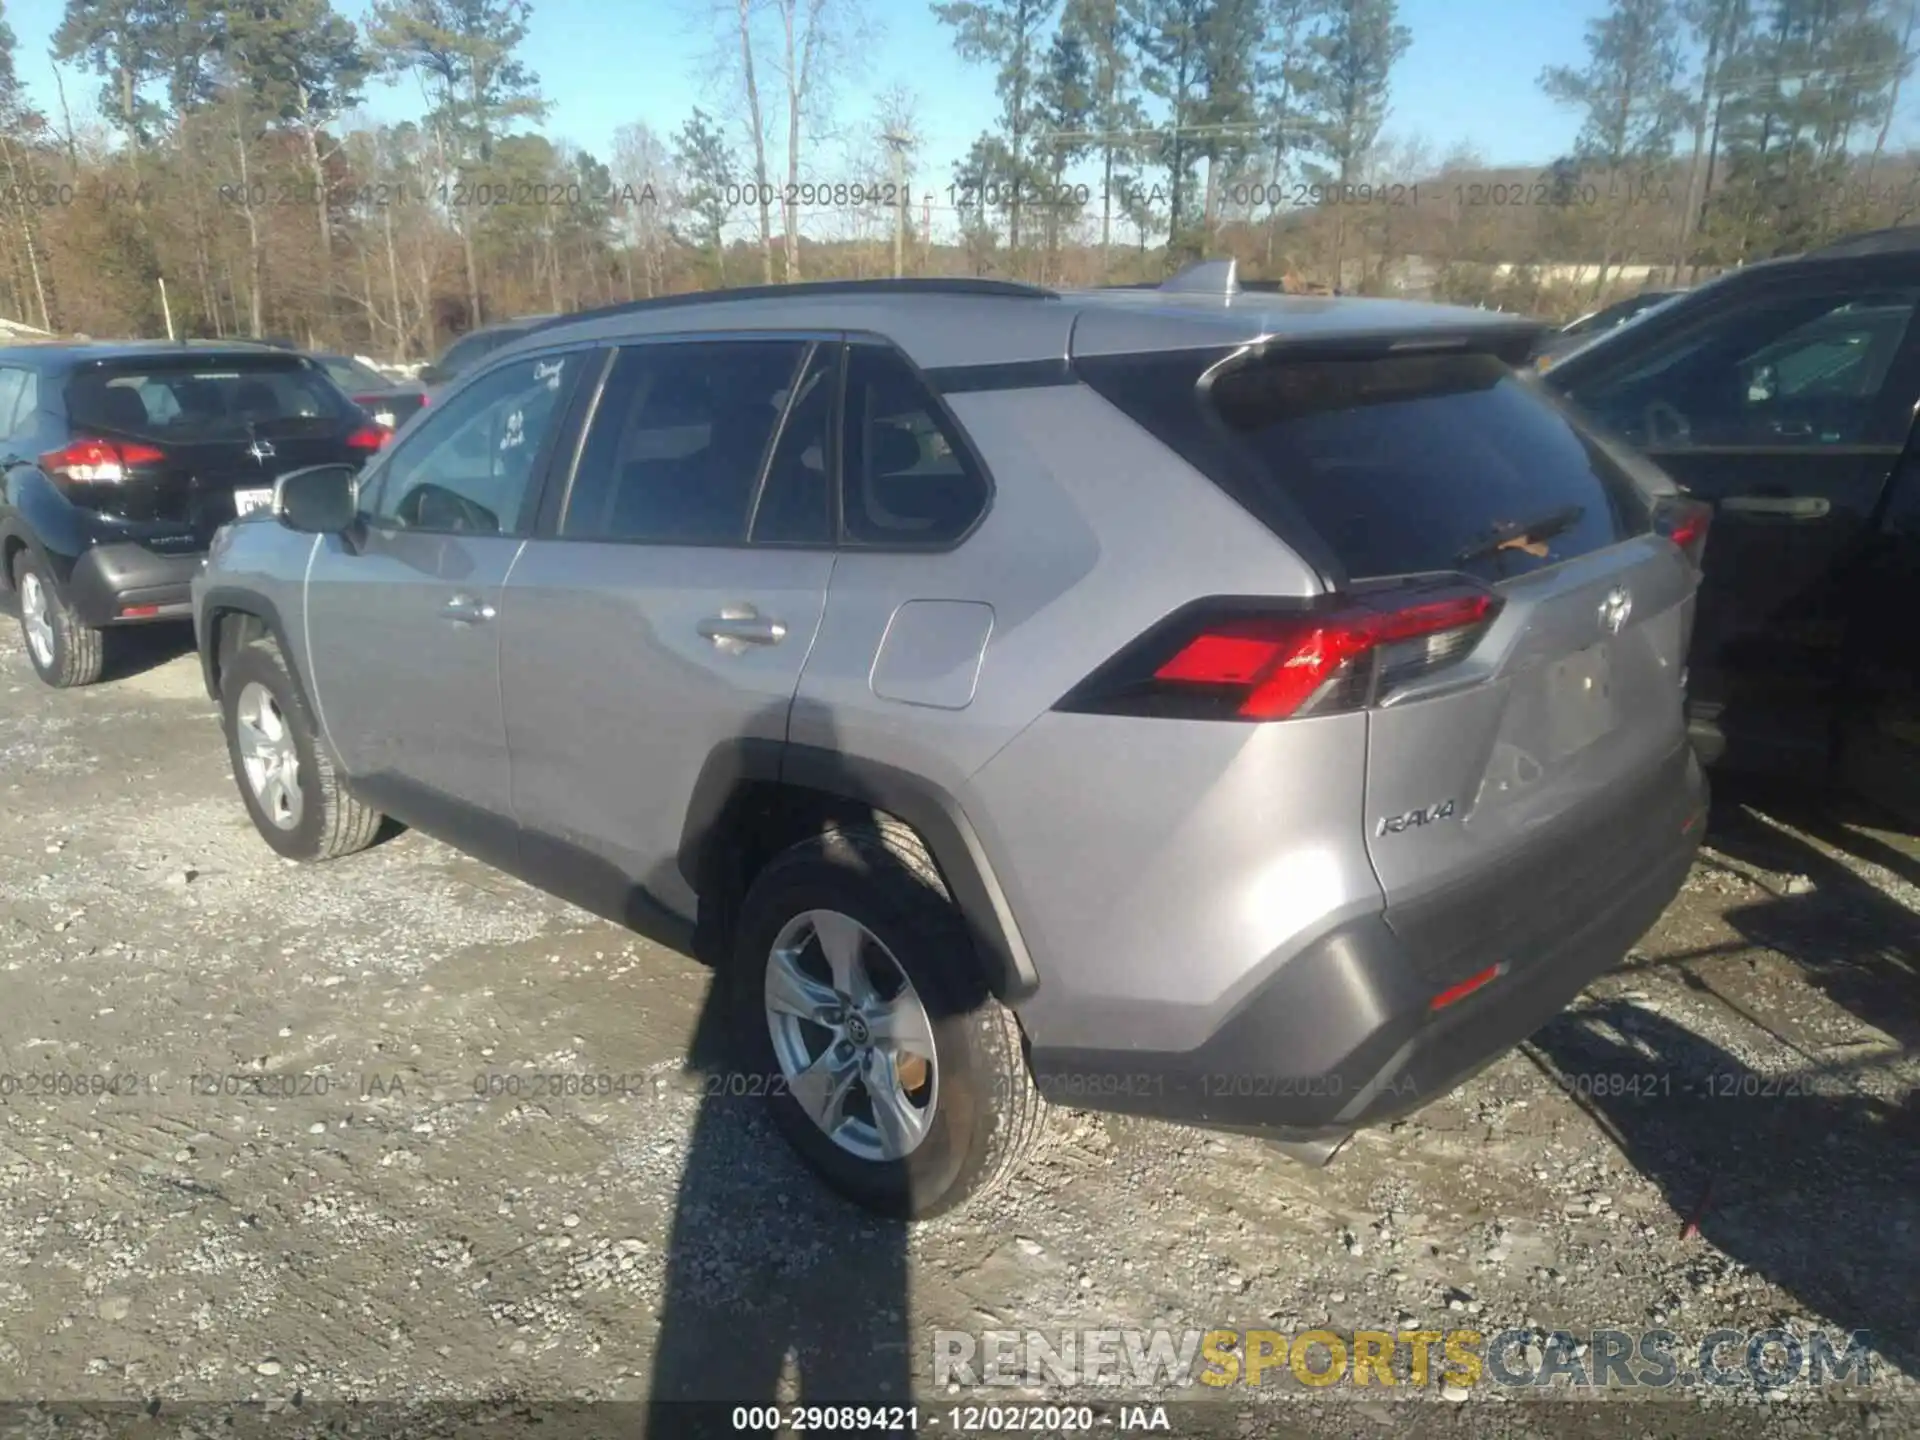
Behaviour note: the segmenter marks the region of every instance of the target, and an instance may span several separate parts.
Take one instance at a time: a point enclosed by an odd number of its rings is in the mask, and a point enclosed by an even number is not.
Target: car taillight
[[[1675,543],[1697,568],[1701,565],[1713,511],[1711,504],[1687,497],[1667,496],[1657,500],[1654,511],[1654,526],[1656,531]]]
[[[347,436],[346,443],[350,448],[372,452],[378,450],[391,438],[392,432],[378,425],[370,425],[359,428]]]
[[[59,449],[42,454],[39,458],[40,467],[51,475],[67,481],[89,483],[117,483],[126,480],[129,467],[164,462],[164,452],[153,446],[130,442],[115,442],[93,438],[80,438]]]
[[[1454,663],[1471,651],[1504,602],[1473,584],[1451,580],[1390,588],[1370,595],[1309,604],[1232,599],[1205,600],[1173,614],[1096,671],[1058,703],[1057,709],[1080,712],[1253,721],[1277,720],[1367,707],[1387,688]]]

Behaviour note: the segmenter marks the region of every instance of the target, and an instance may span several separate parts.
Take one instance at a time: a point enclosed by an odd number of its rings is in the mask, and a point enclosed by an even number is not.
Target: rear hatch
[[[1673,855],[1692,816],[1669,813],[1687,804],[1683,677],[1698,559],[1669,536],[1693,512],[1638,485],[1614,453],[1512,370],[1517,351],[1504,341],[1416,347],[1379,338],[1312,350],[1271,347],[1220,362],[1195,389],[1210,424],[1191,429],[1148,421],[1324,573],[1330,593],[1311,615],[1238,624],[1228,650],[1215,622],[1211,653],[1192,645],[1159,672],[1177,679],[1224,656],[1251,685],[1241,718],[1288,718],[1363,707],[1370,713],[1363,824],[1391,923],[1440,985],[1477,973],[1606,905],[1611,891]],[[1273,661],[1245,648],[1248,635],[1275,642]]]
[[[150,528],[155,536],[188,537],[201,546],[246,506],[256,506],[280,475],[312,464],[361,462],[383,442],[385,435],[316,367],[298,355],[258,352],[224,354],[197,351],[117,356],[89,362],[76,369],[66,388],[70,443],[41,462],[78,502]]]

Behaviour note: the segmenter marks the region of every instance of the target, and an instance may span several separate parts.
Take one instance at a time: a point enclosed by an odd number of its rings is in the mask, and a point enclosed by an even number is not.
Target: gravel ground
[[[1537,1332],[1672,1329],[1682,1358],[1712,1329],[1871,1332],[1873,1385],[1674,1386],[1661,1403],[1503,1391],[1271,1387],[1167,1414],[1178,1435],[1920,1433],[1920,1132],[1914,1102],[1920,1015],[1920,843],[1831,814],[1723,796],[1709,845],[1683,894],[1628,962],[1527,1047],[1406,1123],[1358,1138],[1327,1170],[1306,1170],[1253,1139],[1057,1111],[1041,1157],[989,1207],[909,1233],[852,1214],[790,1161],[751,1097],[718,1098],[698,1068],[707,971],[411,833],[332,867],[282,863],[251,832],[194,661],[152,636],[99,688],[55,694],[32,679],[12,624],[0,627],[0,1077],[0,1189],[0,1399],[92,1404],[84,1414],[0,1409],[0,1436],[198,1424],[194,1402],[263,1403],[282,1436],[346,1401],[414,1404],[407,1426],[432,1426],[504,1434],[547,1399],[642,1402],[651,1394],[759,1402],[800,1395],[921,1404],[950,1430],[949,1404],[1077,1392],[954,1390],[933,1383],[934,1330],[1534,1328]],[[540,1071],[627,1077],[613,1095],[478,1094],[475,1079]],[[639,1405],[574,1418],[545,1411],[544,1435],[639,1429]],[[27,1093],[43,1074],[112,1077],[115,1095]],[[152,1421],[102,1406],[158,1405]]]

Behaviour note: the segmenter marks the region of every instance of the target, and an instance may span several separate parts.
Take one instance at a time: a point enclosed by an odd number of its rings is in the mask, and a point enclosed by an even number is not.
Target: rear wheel
[[[44,565],[25,550],[16,559],[14,579],[19,601],[22,635],[32,668],[46,684],[59,688],[75,688],[97,682],[104,666],[104,636],[101,630],[82,624],[59,596]]]
[[[318,741],[308,708],[277,646],[269,639],[245,645],[226,668],[221,679],[223,719],[235,778],[246,808],[261,836],[281,855],[300,860],[327,860],[357,852],[373,842],[383,817],[347,793]]]
[[[937,1215],[991,1191],[1011,1174],[1040,1131],[1041,1103],[1027,1070],[1017,1021],[982,985],[972,945],[930,859],[910,831],[886,827],[837,830],[787,849],[753,881],[736,929],[733,979],[755,1093],[772,1092],[775,1119],[800,1155],[837,1191],[879,1213],[917,1219]]]

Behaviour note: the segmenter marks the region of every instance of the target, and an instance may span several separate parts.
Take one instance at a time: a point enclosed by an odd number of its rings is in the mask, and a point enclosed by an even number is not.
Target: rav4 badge
[[[1450,818],[1455,814],[1456,801],[1449,799],[1429,807],[1415,809],[1400,815],[1383,817],[1377,822],[1376,835],[1394,834]]]

